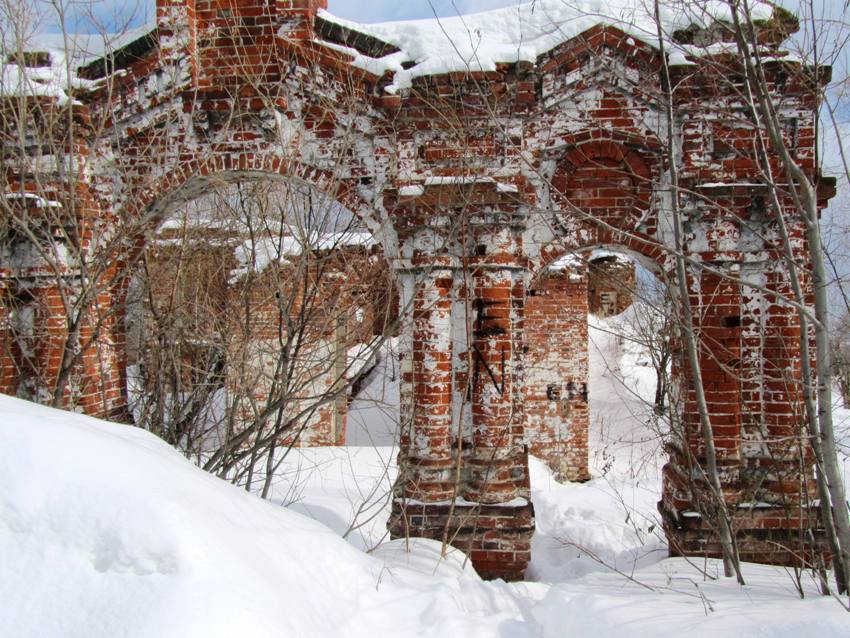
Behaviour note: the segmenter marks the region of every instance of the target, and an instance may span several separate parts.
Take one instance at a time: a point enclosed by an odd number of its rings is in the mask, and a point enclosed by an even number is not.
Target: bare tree
[[[845,408],[850,408],[850,315],[845,314],[840,321],[836,322],[832,339],[832,357],[833,371],[840,394]]]
[[[287,181],[269,180],[220,186],[172,214],[149,246],[134,283],[129,313],[138,392],[135,408],[139,424],[158,433],[209,470],[252,488],[257,461],[265,462],[263,493],[267,493],[277,450],[295,444],[334,444],[342,441],[347,396],[362,374],[367,373],[385,340],[395,328],[394,290],[389,271],[371,236],[348,211],[302,185]]]

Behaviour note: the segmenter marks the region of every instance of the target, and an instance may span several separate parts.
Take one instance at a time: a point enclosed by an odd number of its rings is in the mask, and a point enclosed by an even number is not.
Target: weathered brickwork
[[[559,258],[601,247],[626,250],[663,274],[671,272],[667,141],[657,50],[610,26],[596,25],[529,62],[497,65],[494,70],[415,77],[411,88],[388,94],[389,75],[377,76],[353,66],[350,46],[369,56],[391,54],[393,46],[314,17],[323,0],[157,0],[157,28],[108,60],[90,64],[80,73],[97,84],[73,110],[82,121],[105,122],[71,148],[85,166],[73,209],[87,229],[104,231],[92,252],[112,249],[95,309],[122,306],[127,273],[171,204],[201,195],[213,180],[302,179],[356,213],[377,239],[396,276],[402,313],[401,446],[390,531],[443,539],[469,551],[485,575],[519,579],[529,558],[534,523],[527,464],[529,448],[557,464],[564,442],[585,453],[587,365],[575,349],[586,344],[586,274],[544,270]],[[688,286],[723,484],[744,558],[778,563],[810,550],[799,529],[818,529],[810,513],[812,468],[807,449],[787,445],[799,435],[800,350],[797,317],[772,294],[790,294],[779,237],[758,166],[748,114],[740,101],[735,57],[720,53],[673,67],[676,157],[683,191],[676,194],[685,218],[684,250],[693,266]],[[1,390],[51,401],[59,351],[67,333],[46,272],[14,273],[3,259]],[[704,453],[688,371],[679,357],[673,366],[683,402],[679,434],[671,442],[660,509],[673,553],[718,555],[701,465]],[[91,335],[60,400],[95,415],[112,415],[124,407],[124,325],[119,312],[100,317],[93,309],[83,322]],[[778,96],[798,163],[816,180],[814,99],[799,63],[767,60],[769,86]],[[33,348],[10,337],[9,325],[32,316]],[[586,459],[565,456],[563,475],[586,479]],[[806,254],[804,226],[791,215],[789,225],[798,257]],[[11,190],[28,190],[32,175],[6,175]],[[554,338],[543,339],[543,321],[565,327]],[[760,282],[757,290],[736,283],[744,276]],[[554,302],[567,311],[555,317]]]
[[[534,280],[525,304],[524,366],[525,388],[524,402],[526,435],[531,453],[545,460],[562,479],[580,481],[590,479],[588,467],[588,433],[589,423],[588,400],[588,285],[587,268],[582,260],[577,259],[566,265],[548,269]]]
[[[636,282],[636,271],[635,264],[628,259],[615,255],[609,255],[590,259],[588,266],[588,297],[589,311],[599,317],[607,317],[619,314],[625,311],[634,301]]]
[[[164,378],[168,392],[192,392],[196,383],[208,384],[207,392],[224,392],[225,420],[238,430],[255,419],[257,406],[267,406],[272,392],[290,397],[288,413],[304,414],[278,443],[287,446],[342,445],[345,441],[348,400],[346,390],[335,400],[311,408],[316,398],[335,391],[368,370],[369,361],[349,361],[349,351],[393,332],[397,320],[396,295],[385,260],[376,247],[343,245],[344,240],[333,250],[320,250],[276,261],[258,271],[240,272],[234,248],[242,237],[222,237],[209,230],[196,229],[190,234],[181,228],[182,242],[175,244],[172,232],[161,233],[147,248],[144,260],[148,288],[131,308],[136,324],[129,362],[141,366],[147,383],[161,385]],[[287,386],[274,372],[285,355]]]

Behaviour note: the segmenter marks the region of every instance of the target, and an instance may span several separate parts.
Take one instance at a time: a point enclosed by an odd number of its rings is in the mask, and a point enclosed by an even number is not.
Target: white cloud
[[[462,15],[520,4],[525,0],[422,0],[404,2],[399,0],[371,0],[365,8],[360,0],[329,0],[329,11],[340,17],[364,23],[417,19]]]

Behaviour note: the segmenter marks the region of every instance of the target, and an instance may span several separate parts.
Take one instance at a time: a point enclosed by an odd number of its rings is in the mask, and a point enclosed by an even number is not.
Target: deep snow
[[[274,502],[265,502],[198,470],[165,444],[144,431],[0,397],[0,637],[229,636],[595,636],[716,636],[733,632],[748,636],[847,636],[850,618],[836,601],[816,595],[814,583],[806,575],[807,599],[800,600],[785,569],[745,564],[746,588],[729,579],[708,580],[699,569],[715,575],[721,570],[714,560],[694,566],[681,559],[668,559],[654,512],[660,490],[658,437],[639,427],[642,407],[632,394],[613,400],[620,375],[630,384],[640,380],[641,354],[602,329],[593,328],[591,338],[594,480],[581,485],[559,485],[540,461],[532,460],[532,490],[539,524],[527,583],[482,582],[457,552],[441,562],[437,543],[416,540],[409,555],[404,540],[387,543],[384,534],[395,451],[391,446],[293,450],[275,484]],[[386,384],[392,399],[392,377],[375,376],[369,390],[377,395],[377,383]],[[848,412],[838,410],[842,429],[847,442]],[[624,455],[645,461],[636,467],[620,459]],[[366,401],[353,407],[369,420]]]
[[[347,47],[324,44],[343,50],[352,56],[352,64],[379,76],[391,71],[394,80],[386,89],[390,94],[410,87],[415,77],[452,72],[493,71],[499,63],[534,62],[537,57],[598,24],[613,25],[638,40],[658,47],[658,32],[652,4],[627,0],[536,0],[479,13],[444,18],[363,24],[339,18],[325,11],[319,11],[320,16],[343,27],[364,33],[395,46],[399,51],[380,58],[373,58]],[[685,55],[705,53],[697,48],[676,46],[670,35],[691,25],[705,25],[716,20],[731,21],[729,3],[707,0],[693,6],[661,4],[659,18],[663,36],[676,64],[685,63]],[[752,2],[751,10],[755,19],[767,19],[774,10],[767,2]]]

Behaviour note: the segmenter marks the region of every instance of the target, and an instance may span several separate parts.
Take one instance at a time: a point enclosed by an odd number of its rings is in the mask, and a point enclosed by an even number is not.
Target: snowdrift
[[[251,496],[195,468],[170,447],[144,431],[53,410],[0,396],[0,513],[0,553],[3,557],[0,600],[13,616],[5,615],[0,634],[11,636],[148,636],[324,635],[353,614],[356,590],[374,585],[376,565],[319,523]]]
[[[483,583],[458,553],[440,561],[440,545],[417,539],[412,557],[399,542],[388,544],[375,559],[354,548],[322,524],[244,492],[194,467],[174,450],[147,432],[43,407],[0,395],[0,636],[13,638],[150,636],[155,637],[279,636],[296,637],[402,635],[493,636],[499,624],[520,614],[509,585]],[[469,587],[486,590],[486,595],[470,592]]]
[[[541,462],[531,464],[539,526],[530,576],[549,582],[482,582],[458,551],[442,559],[437,542],[414,539],[384,543],[368,555],[355,547],[373,546],[384,523],[380,516],[347,542],[328,527],[279,505],[263,501],[201,471],[161,441],[141,430],[54,410],[0,395],[0,638],[231,637],[337,637],[413,636],[502,638],[627,635],[647,638],[736,634],[788,638],[847,636],[848,615],[835,600],[817,596],[815,583],[805,574],[806,600],[799,599],[789,574],[781,568],[745,565],[746,588],[716,576],[722,570],[715,560],[693,564],[681,559],[667,559],[649,518],[659,488],[649,476],[631,479],[616,472],[582,485],[558,485]],[[388,448],[325,448],[293,452],[312,460],[313,475],[299,483],[298,510],[335,519],[349,515],[357,495],[390,478],[381,460],[392,456]]]

